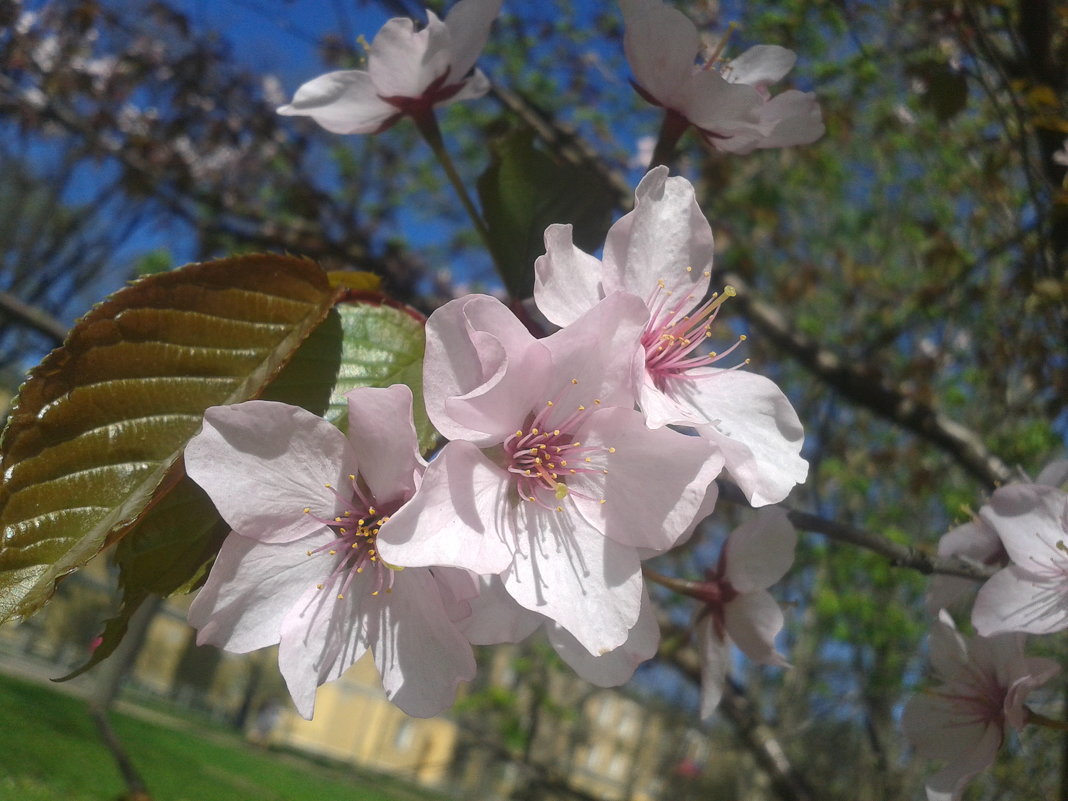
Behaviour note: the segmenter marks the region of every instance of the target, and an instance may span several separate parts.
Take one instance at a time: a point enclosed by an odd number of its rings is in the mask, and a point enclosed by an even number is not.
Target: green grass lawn
[[[341,769],[255,748],[226,730],[205,725],[198,731],[180,731],[118,714],[111,715],[116,730],[145,780],[154,801],[405,801],[426,796],[390,780],[357,776],[354,769]],[[0,676],[0,801],[112,801],[123,794],[124,786],[108,751],[101,745],[83,703],[46,688]]]

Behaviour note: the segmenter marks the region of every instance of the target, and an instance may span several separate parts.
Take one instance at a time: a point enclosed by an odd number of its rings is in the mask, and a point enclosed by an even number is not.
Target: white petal
[[[511,505],[517,502],[510,475],[487,459],[478,448],[465,441],[454,441],[447,444],[429,466],[414,497],[383,525],[378,536],[379,553],[388,564],[407,567],[440,566],[463,568],[482,574],[500,573],[512,560],[510,542],[507,538]]]
[[[993,493],[988,504],[980,509],[980,516],[994,528],[1013,562],[1021,568],[1039,575],[1061,578],[1068,585],[1068,495],[1055,488],[1034,484],[1017,484],[1002,487]]]
[[[776,636],[783,627],[784,621],[782,611],[772,596],[764,590],[757,590],[739,596],[725,606],[724,617],[726,631],[732,641],[754,662],[785,667],[789,663],[775,650],[774,641]]]
[[[502,575],[506,589],[519,604],[551,619],[570,632],[591,654],[602,655],[622,645],[638,619],[643,588],[639,559],[635,550],[618,544],[602,535],[574,514],[551,512],[528,502],[520,510],[523,514],[518,519],[512,532],[517,548],[512,566]]]
[[[1015,565],[1010,565],[989,578],[979,591],[972,612],[972,622],[980,636],[988,636],[1003,632],[1022,632],[1034,634],[1048,634],[1068,628],[1068,577],[1043,578],[1030,573]]]
[[[807,476],[808,463],[799,456],[805,432],[790,402],[777,386],[765,377],[739,370],[720,370],[708,368],[688,370],[686,377],[672,380],[667,387],[667,394],[708,421],[710,425],[698,427],[698,431],[721,449],[726,460],[726,468],[753,505],[760,506],[784,500],[795,484],[803,482]]]
[[[552,224],[545,230],[544,239],[546,253],[535,260],[535,273],[534,296],[539,310],[552,322],[561,326],[568,325],[594,306],[608,294],[603,284],[601,262],[578,248],[572,242],[572,225]]]
[[[721,700],[726,685],[730,664],[730,651],[729,644],[715,633],[712,615],[704,615],[695,622],[698,648],[701,660],[701,700],[700,715],[702,720],[707,720],[713,715]]]
[[[420,98],[431,83],[446,76],[449,71],[451,36],[444,23],[432,12],[428,11],[428,23],[426,28],[416,32],[414,22],[406,18],[394,18],[387,21],[372,41],[368,59],[368,69],[380,98]]]
[[[624,50],[638,85],[655,98],[660,104],[684,112],[690,78],[694,71],[696,58],[700,45],[696,27],[683,13],[656,0],[627,0],[621,3],[625,23]]]
[[[449,83],[454,83],[465,77],[471,69],[486,44],[491,26],[501,8],[503,0],[461,0],[452,7],[445,19],[445,25],[448,29],[451,37],[451,65]]]
[[[470,602],[471,614],[469,618],[459,622],[459,627],[472,644],[485,645],[503,643],[517,643],[523,641],[545,622],[546,618],[519,605],[506,590],[500,576],[486,576],[481,579],[479,596]]]
[[[796,532],[783,510],[775,508],[761,510],[730,534],[724,547],[725,575],[736,591],[743,593],[764,589],[779,581],[793,564],[797,537]]]
[[[465,439],[483,446],[498,443],[523,423],[536,402],[534,398],[549,364],[544,345],[536,341],[517,318],[497,299],[480,295],[470,295],[450,302],[436,310],[427,321],[423,380],[426,409],[432,424],[449,440]]]
[[[279,642],[282,619],[299,598],[325,578],[332,568],[321,559],[307,556],[307,550],[332,539],[329,534],[289,543],[267,544],[232,533],[225,540],[206,582],[191,605],[188,614],[189,623],[198,630],[197,644],[209,643],[234,653],[244,653]]]
[[[796,54],[792,51],[776,45],[758,45],[748,49],[738,57],[730,61],[725,70],[728,81],[755,86],[762,86],[779,81],[791,70],[796,62]]]
[[[291,103],[277,109],[278,114],[290,116],[311,116],[317,123],[330,132],[340,134],[356,134],[377,132],[390,118],[398,114],[397,109],[380,98],[368,72],[354,70],[327,73],[304,84],[298,89]]]
[[[642,604],[638,620],[623,645],[606,654],[594,656],[564,629],[555,625],[548,626],[548,634],[550,642],[561,657],[579,676],[597,686],[604,687],[620,686],[630,680],[637,666],[656,655],[659,643],[659,629],[654,608],[647,592],[643,592]]]
[[[306,507],[319,517],[333,518],[341,503],[327,485],[342,487],[358,469],[356,457],[344,435],[330,423],[298,407],[267,401],[251,401],[237,405],[212,407],[205,412],[203,430],[191,439],[185,452],[186,473],[208,493],[223,519],[237,532],[265,541],[282,542],[305,536],[322,527],[303,511]]]
[[[458,683],[475,678],[475,662],[470,644],[446,615],[436,581],[426,569],[409,569],[397,574],[392,592],[378,608],[376,617],[369,629],[369,644],[382,679],[387,698],[408,714],[419,717],[433,717],[453,704]]]
[[[418,453],[418,441],[412,417],[413,398],[410,388],[397,383],[387,388],[358,388],[346,394],[348,405],[348,437],[361,462],[361,473],[378,504],[408,500],[414,493],[425,464]]]
[[[593,413],[586,424],[576,435],[586,447],[615,450],[602,458],[607,473],[578,474],[568,479],[568,486],[575,489],[575,503],[589,522],[606,536],[624,545],[663,551],[671,547],[693,526],[698,510],[703,506],[709,486],[721,470],[723,462],[719,455],[701,438],[688,436],[667,428],[652,430],[645,425],[640,413],[627,409],[614,408]]]
[[[618,287],[639,297],[648,304],[665,292],[672,293],[668,303],[685,303],[688,297],[692,302],[685,308],[692,308],[700,303],[708,289],[714,252],[714,243],[711,227],[697,204],[693,187],[684,177],[668,177],[668,168],[661,166],[648,172],[635,190],[635,207],[612,226],[606,238],[603,273],[606,286]]]

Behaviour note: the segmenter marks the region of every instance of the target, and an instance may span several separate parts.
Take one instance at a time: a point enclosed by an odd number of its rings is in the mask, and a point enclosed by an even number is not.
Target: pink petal
[[[576,436],[588,447],[615,450],[602,459],[607,473],[578,474],[569,478],[568,486],[575,489],[574,502],[588,522],[606,536],[623,545],[660,550],[671,548],[683,534],[690,531],[698,511],[704,504],[708,488],[722,468],[722,460],[703,439],[685,435],[667,428],[653,430],[646,427],[641,414],[628,409],[615,408],[594,412]]]
[[[980,509],[980,516],[996,531],[1012,561],[1021,568],[1042,575],[1066,577],[1068,571],[1068,495],[1055,488],[1034,484],[1016,484],[1002,487],[993,493],[988,504]]]
[[[688,84],[695,67],[695,59],[700,46],[696,27],[685,15],[657,0],[620,0],[625,24],[624,50],[638,85],[666,107],[684,110]]]
[[[729,645],[715,633],[713,621],[711,615],[704,615],[695,622],[698,649],[701,659],[701,700],[700,715],[702,720],[707,720],[713,715],[721,700],[726,685],[730,664],[730,652]]]
[[[725,70],[727,79],[732,82],[754,86],[764,86],[781,80],[793,67],[796,62],[796,54],[792,51],[776,45],[758,45],[748,49],[738,57],[730,61]]]
[[[988,565],[999,564],[1004,565],[1007,560],[1007,555],[997,535],[989,525],[979,518],[950,530],[939,540],[938,555],[944,557],[960,556]],[[929,612],[936,615],[939,609],[948,609],[960,606],[968,602],[981,585],[977,580],[951,576],[935,575],[930,578],[925,603]]]
[[[950,761],[946,775],[933,783],[944,788],[948,781],[951,787],[942,791],[952,792],[952,787],[958,779],[962,781],[992,764],[1003,735],[1000,726],[985,723],[977,719],[972,708],[965,700],[936,693],[925,693],[913,697],[906,705],[902,719],[902,730],[920,757]]]
[[[534,404],[527,409],[540,408],[551,400],[559,411],[550,417],[554,425],[560,425],[581,405],[590,410],[611,406],[634,407],[643,370],[644,354],[640,344],[640,337],[648,319],[648,312],[644,304],[634,295],[616,292],[606,298],[565,328],[540,341],[550,353],[551,373],[541,380],[542,386]],[[528,380],[535,380],[536,376],[528,374]]]
[[[724,547],[723,559],[726,564],[726,577],[738,593],[746,593],[767,588],[781,579],[793,564],[797,537],[796,532],[782,509],[762,509],[752,518],[737,528],[730,534]]]
[[[237,405],[212,407],[205,412],[203,430],[191,439],[185,452],[186,473],[208,493],[223,519],[235,530],[252,538],[275,542],[293,540],[318,530],[322,525],[303,512],[306,507],[319,517],[333,517],[340,503],[327,485],[344,486],[348,475],[358,473],[356,457],[344,435],[327,421],[295,406],[266,401],[251,401]]]
[[[452,7],[445,19],[445,25],[449,30],[451,41],[451,67],[448,82],[455,83],[464,78],[471,69],[486,44],[492,23],[499,13],[503,0],[461,0]]]
[[[757,590],[739,596],[725,606],[725,628],[730,639],[755,663],[789,667],[783,656],[775,650],[774,640],[785,624],[782,611],[772,596],[764,590]]]
[[[1034,483],[1053,487],[1060,488],[1068,481],[1068,459],[1054,460],[1040,472]]]
[[[214,645],[234,653],[244,653],[279,642],[282,618],[305,592],[320,582],[329,571],[322,563],[306,555],[310,542],[328,542],[328,535],[283,544],[268,544],[232,532],[224,542],[207,580],[190,606],[188,616],[189,624],[198,630],[197,643]]]
[[[348,405],[348,438],[356,453],[361,454],[361,474],[378,503],[409,499],[413,495],[425,465],[418,452],[418,441],[412,418],[413,397],[410,388],[397,383],[387,388],[358,388],[346,394]]]
[[[604,298],[609,292],[603,284],[601,262],[578,248],[572,242],[572,225],[552,224],[544,232],[545,254],[535,260],[535,273],[534,296],[539,310],[552,322],[561,326],[569,325]]]
[[[340,599],[332,592],[311,587],[293,605],[282,620],[278,657],[279,667],[299,714],[311,720],[317,688],[328,681],[337,679],[364,654],[368,646],[366,601],[373,607],[383,602],[370,597],[368,582],[372,580],[369,573],[356,578],[344,599]]]
[[[447,444],[429,466],[415,495],[382,526],[378,538],[379,553],[388,564],[407,567],[440,566],[464,568],[480,574],[494,574],[506,569],[512,560],[511,543],[502,536],[502,519],[507,518],[509,506],[517,502],[509,474],[488,460],[477,447],[463,441],[455,441]]]
[[[760,125],[768,132],[756,145],[760,148],[784,147],[809,144],[820,138],[826,132],[820,108],[815,93],[806,93],[795,90],[788,90],[777,95],[760,108]]]
[[[394,589],[372,614],[370,604],[365,604],[365,614],[373,615],[368,623],[368,640],[388,698],[404,712],[417,717],[432,717],[452,706],[459,682],[473,680],[476,668],[471,646],[446,614],[436,581],[427,569],[409,569],[396,575]]]
[[[620,545],[602,535],[575,515],[545,510],[527,502],[509,522],[508,538],[516,543],[514,562],[503,576],[506,589],[520,605],[551,619],[567,630],[592,654],[601,655],[621,646],[626,640],[639,615],[643,585],[638,557],[634,549]]]
[[[277,109],[278,114],[292,116],[310,116],[321,126],[332,133],[343,134],[373,133],[380,129],[386,121],[397,114],[397,109],[380,98],[369,73],[357,70],[327,73],[303,84],[297,91],[291,103]]]
[[[372,41],[368,61],[368,70],[380,97],[420,98],[431,83],[447,74],[450,66],[451,37],[446,25],[432,12],[428,10],[428,25],[417,33],[413,20],[405,18],[394,18],[387,21]]]
[[[773,382],[762,376],[739,370],[721,370],[709,368],[689,370],[686,376],[672,381],[666,391],[673,399],[703,417],[710,424],[697,427],[701,435],[709,438],[724,454],[727,470],[755,507],[784,500],[795,484],[804,482],[809,464],[799,456],[805,432],[789,400]]]
[[[631,630],[625,643],[620,647],[600,656],[594,656],[564,629],[554,625],[547,626],[550,643],[561,657],[580,677],[599,687],[619,686],[629,681],[638,666],[656,655],[659,643],[659,629],[654,608],[647,592],[643,592],[641,609],[638,620]]]
[[[692,97],[684,115],[695,125],[703,131],[727,136],[751,129],[759,123],[759,110],[765,101],[757,90],[747,85],[729,82],[714,70],[704,70],[695,74],[692,81]],[[722,147],[725,139],[713,138],[716,147]]]
[[[472,644],[479,645],[522,642],[533,633],[548,619],[519,605],[506,590],[500,576],[486,576],[481,579],[479,596],[471,601],[471,616],[459,623],[459,627]]]
[[[713,231],[696,201],[693,186],[683,177],[668,177],[668,167],[661,166],[653,169],[642,179],[635,191],[635,208],[611,226],[605,243],[603,272],[605,284],[620,288],[637,296],[648,304],[661,289],[673,293],[673,300],[680,302],[692,295],[692,306],[698,306],[708,289],[714,252]]]
[[[446,303],[431,315],[426,326],[427,341],[424,363],[424,395],[428,416],[439,432],[449,439],[467,439],[482,445],[499,443],[520,424],[536,403],[531,394],[537,389],[538,376],[548,368],[548,355],[513,314],[499,301],[488,296],[471,295]]]
[[[1015,565],[1010,565],[989,578],[979,591],[972,612],[972,622],[980,636],[988,636],[1003,632],[1021,632],[1033,634],[1048,634],[1068,628],[1068,579],[1062,576],[1045,578],[1037,576]]]

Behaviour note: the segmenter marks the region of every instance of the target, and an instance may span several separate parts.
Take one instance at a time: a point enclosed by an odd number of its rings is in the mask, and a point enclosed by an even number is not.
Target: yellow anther
[[[604,474],[608,474],[608,469],[603,469],[602,472]]]
[[[378,590],[374,590],[371,594],[373,596],[377,596],[379,595],[379,591]]]
[[[554,494],[557,500],[561,500],[567,496],[569,491],[567,486],[561,482],[558,482],[555,486]]]
[[[560,435],[560,431],[559,429],[555,429],[553,433],[555,437]]]
[[[591,462],[591,458],[589,457],[585,457],[583,461],[587,463]]]
[[[324,486],[327,488],[332,488],[332,484],[328,483],[327,482]]]
[[[523,433],[522,430],[517,430],[515,434],[516,437],[522,437]]]
[[[601,404],[601,400],[599,399],[594,399],[594,401],[593,401],[595,405],[599,405]]]
[[[310,507],[306,507],[303,509],[303,513],[305,514],[309,514],[311,510],[310,511]]]
[[[374,515],[378,514],[376,510],[373,506],[369,506],[368,509],[369,514]]]
[[[332,549],[329,552],[330,555],[336,555],[336,550]]]
[[[584,411],[586,407],[583,405],[579,405],[578,407],[578,411]]]
[[[571,381],[571,382],[573,385],[577,385],[578,381],[576,378],[572,378]]]
[[[726,285],[723,291],[726,296],[731,297],[736,297],[737,293],[736,289],[731,285]]]
[[[600,499],[599,503],[602,504],[606,503],[606,499],[602,499],[604,498]]]
[[[687,273],[689,273],[693,271],[693,270],[692,266],[688,266],[685,268]]]
[[[561,512],[563,511],[563,507],[562,506],[558,506],[554,508],[556,512]]]
[[[311,550],[306,551],[306,553],[307,556],[311,556],[313,555],[313,551]]]
[[[534,496],[530,496],[526,499],[531,502],[535,501],[535,497]]]
[[[344,600],[344,598],[343,594],[338,593],[337,598],[339,600]]]
[[[547,401],[546,403],[548,407],[552,407],[553,406],[553,402],[551,401]]]
[[[343,522],[343,518],[339,516],[334,518],[334,521],[338,523]]]
[[[531,433],[533,435],[537,435],[539,434],[539,430],[536,428],[532,428]]]
[[[749,365],[751,363],[751,359],[747,358],[744,362],[745,365]]]
[[[354,474],[349,474],[349,476],[348,476],[350,480],[355,481],[356,477]]]
[[[615,453],[616,451],[615,447],[609,447],[608,449],[609,453]]]
[[[739,340],[744,342],[745,341],[747,340],[747,336],[743,334],[739,336]]]
[[[566,467],[567,465],[567,461],[565,460],[561,460],[561,465],[562,467]]]
[[[711,277],[711,272],[709,271],[704,271],[703,274],[704,277]]]

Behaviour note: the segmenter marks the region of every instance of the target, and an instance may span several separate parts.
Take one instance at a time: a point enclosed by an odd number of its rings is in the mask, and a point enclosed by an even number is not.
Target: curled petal
[[[776,636],[783,627],[784,621],[782,611],[772,596],[764,590],[757,590],[739,596],[724,607],[725,627],[730,638],[750,659],[759,664],[767,664],[787,667],[789,663],[775,650],[774,641]]]
[[[368,70],[379,95],[384,98],[419,98],[431,84],[447,75],[450,68],[451,35],[445,24],[432,11],[428,11],[428,25],[423,29],[416,32],[414,22],[406,18],[394,18],[387,21],[372,41],[368,58]]]
[[[707,720],[713,715],[721,700],[726,685],[730,662],[730,651],[728,643],[716,633],[711,615],[704,615],[697,620],[695,627],[701,662],[701,698],[700,713],[702,720]]]
[[[343,134],[375,133],[381,129],[399,113],[396,108],[380,98],[369,73],[357,70],[326,73],[304,84],[297,90],[292,102],[279,108],[276,113],[288,116],[310,116],[321,126],[332,133]]]
[[[492,23],[500,11],[503,0],[460,0],[450,10],[445,19],[445,25],[449,31],[451,39],[451,67],[449,75],[449,83],[457,83],[468,74],[486,44]]]
[[[539,310],[552,322],[561,326],[569,325],[594,306],[607,295],[609,290],[604,286],[601,262],[575,246],[572,239],[572,225],[554,224],[545,229],[544,240],[546,253],[535,260],[535,273],[534,296]]]
[[[666,107],[684,112],[688,99],[688,85],[700,44],[697,30],[693,23],[681,12],[657,0],[620,0],[625,24],[624,49],[637,83],[649,94]]]

